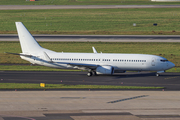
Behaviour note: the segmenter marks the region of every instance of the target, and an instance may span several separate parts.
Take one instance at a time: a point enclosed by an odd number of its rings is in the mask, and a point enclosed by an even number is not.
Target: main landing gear
[[[159,77],[159,73],[156,73],[156,76]]]
[[[89,71],[87,74],[88,78],[89,77],[93,75],[97,76],[95,75],[97,75],[96,71]]]
[[[92,72],[88,72],[87,75],[88,77],[92,76]]]

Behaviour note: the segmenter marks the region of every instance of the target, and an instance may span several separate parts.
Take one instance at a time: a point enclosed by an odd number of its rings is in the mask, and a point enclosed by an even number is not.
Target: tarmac
[[[0,74],[0,83],[37,83],[62,84],[77,85],[81,84],[86,85],[110,85],[131,86],[146,86],[161,87],[165,87],[164,91],[179,91],[180,89],[180,73],[163,73],[158,77],[155,76],[155,73],[149,72],[131,72],[115,74],[111,76],[103,75],[87,77],[87,72],[49,72],[23,71],[1,71]],[[85,90],[90,90],[88,89],[87,89]],[[161,88],[160,91],[162,91]]]
[[[180,81],[179,79],[180,73],[164,73],[157,77],[156,78],[155,73],[147,72],[130,72],[118,74],[114,74],[113,76],[105,76],[107,75],[87,77],[85,72],[52,72],[12,71],[0,71],[0,83],[41,83],[68,84],[108,85],[141,86],[164,86],[166,89],[152,90],[93,90],[89,89],[79,90],[51,90],[45,91],[32,90],[26,91],[17,89],[8,91],[0,91],[0,120],[113,120],[158,120],[180,120]]]
[[[1,90],[0,94],[1,98],[0,99],[0,120],[28,120],[26,119],[33,120],[113,120],[148,120],[180,120],[180,103],[179,105],[180,97],[180,91],[8,91],[2,92]]]
[[[39,41],[56,42],[180,42],[180,35],[146,35],[33,35],[35,39],[39,42]],[[0,34],[0,41],[19,41],[18,35],[16,34]]]
[[[145,86],[162,86],[166,87],[165,89],[155,90],[93,90],[89,89],[79,90],[57,90],[41,91],[31,90],[27,91],[21,90],[0,91],[0,120],[68,120],[120,120],[118,119],[127,120],[180,120],[180,88],[180,83],[179,79],[180,73],[164,73],[157,77],[156,78],[155,73],[147,72],[130,72],[118,74],[111,76],[104,76],[106,75],[87,77],[85,72],[36,72],[28,71],[24,72],[18,71],[0,71],[0,77],[1,83],[38,83],[42,82],[46,83],[63,84],[87,84],[92,85],[96,84],[98,85],[102,84],[106,85]]]

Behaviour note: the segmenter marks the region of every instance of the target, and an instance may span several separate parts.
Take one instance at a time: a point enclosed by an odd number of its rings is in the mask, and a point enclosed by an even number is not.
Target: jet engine
[[[114,68],[111,66],[100,66],[96,68],[96,74],[105,74],[112,75],[114,72]]]

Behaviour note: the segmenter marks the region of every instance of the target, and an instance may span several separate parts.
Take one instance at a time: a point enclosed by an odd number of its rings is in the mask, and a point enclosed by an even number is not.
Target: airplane
[[[98,53],[94,47],[92,47],[93,51],[93,53],[75,53],[57,52],[41,47],[31,34],[26,28],[23,24],[22,22],[15,22],[22,51],[22,53],[9,53],[11,54],[20,55],[21,58],[33,64],[43,65],[44,66],[56,68],[71,69],[75,69],[86,70],[88,71],[87,76],[98,75],[103,74],[108,75],[112,75],[115,73],[124,73],[127,71],[156,71],[156,76],[159,76],[159,74],[165,72],[165,70],[169,69],[175,66],[175,64],[169,61],[165,58],[160,56],[155,55],[141,54],[124,54],[102,53]]]

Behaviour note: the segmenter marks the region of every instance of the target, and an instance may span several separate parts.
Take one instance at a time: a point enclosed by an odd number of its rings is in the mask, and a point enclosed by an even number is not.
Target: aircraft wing
[[[83,67],[93,69],[97,68],[98,65],[92,64],[79,63],[75,63],[61,62],[53,62],[46,52],[44,52],[45,60],[52,63],[57,64],[66,64],[72,67],[78,67],[76,68]]]
[[[60,64],[66,64],[70,66],[71,67],[84,68],[94,69],[98,67],[100,65],[92,64],[78,63],[74,63],[60,62],[55,62],[53,63]]]
[[[95,68],[99,66],[99,65],[92,64],[88,64],[76,63],[69,63],[69,65],[82,67],[93,68]]]

